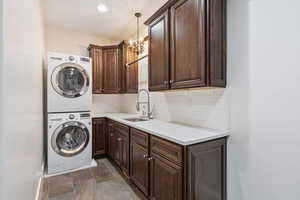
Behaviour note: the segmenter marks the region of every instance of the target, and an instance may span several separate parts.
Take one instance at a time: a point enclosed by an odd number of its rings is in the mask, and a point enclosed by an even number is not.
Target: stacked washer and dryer
[[[92,72],[91,59],[87,57],[61,54],[55,53],[48,53],[47,82],[47,96],[46,100],[47,108],[47,137],[46,141],[47,161],[47,167],[48,175],[61,173],[77,169],[91,166],[92,160],[92,122],[91,118],[92,96]]]

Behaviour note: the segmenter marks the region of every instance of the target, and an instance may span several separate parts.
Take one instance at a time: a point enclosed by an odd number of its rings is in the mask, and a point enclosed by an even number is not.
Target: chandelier
[[[144,49],[144,39],[140,39],[139,36],[139,18],[143,15],[140,13],[136,13],[134,14],[137,19],[137,37],[136,41],[134,41],[130,40],[129,43],[129,48],[134,52],[138,54],[139,54],[143,53]]]

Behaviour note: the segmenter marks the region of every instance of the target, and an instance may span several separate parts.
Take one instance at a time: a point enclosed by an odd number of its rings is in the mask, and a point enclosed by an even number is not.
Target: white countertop
[[[137,117],[139,116],[137,114],[115,113],[106,113],[100,114],[93,114],[94,118],[106,117],[113,120],[129,126],[146,132],[153,135],[160,137],[178,144],[185,145],[190,145],[211,140],[227,136],[229,136],[229,131],[223,131],[211,129],[194,127],[176,124],[174,123],[166,122],[154,119],[148,121],[136,122],[131,122],[123,119]]]

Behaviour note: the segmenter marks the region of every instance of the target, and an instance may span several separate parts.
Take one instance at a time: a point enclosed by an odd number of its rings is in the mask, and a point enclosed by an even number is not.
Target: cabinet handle
[[[153,160],[153,158],[151,157],[149,157],[148,160],[149,161]]]
[[[170,80],[170,83],[173,83],[174,81],[175,80]]]

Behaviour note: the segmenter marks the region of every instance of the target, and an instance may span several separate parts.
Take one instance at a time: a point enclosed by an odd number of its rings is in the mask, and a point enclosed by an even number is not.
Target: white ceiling
[[[164,4],[168,0],[44,0],[44,8],[46,24],[50,24],[62,26],[76,30],[85,31],[89,33],[95,34],[114,40],[119,40],[128,39],[134,35],[136,31],[136,17],[135,19],[134,14],[137,10],[143,14],[140,24],[143,24],[145,20],[149,17]],[[97,6],[99,3],[103,3],[108,7],[109,11],[105,13],[101,13],[97,10]]]

